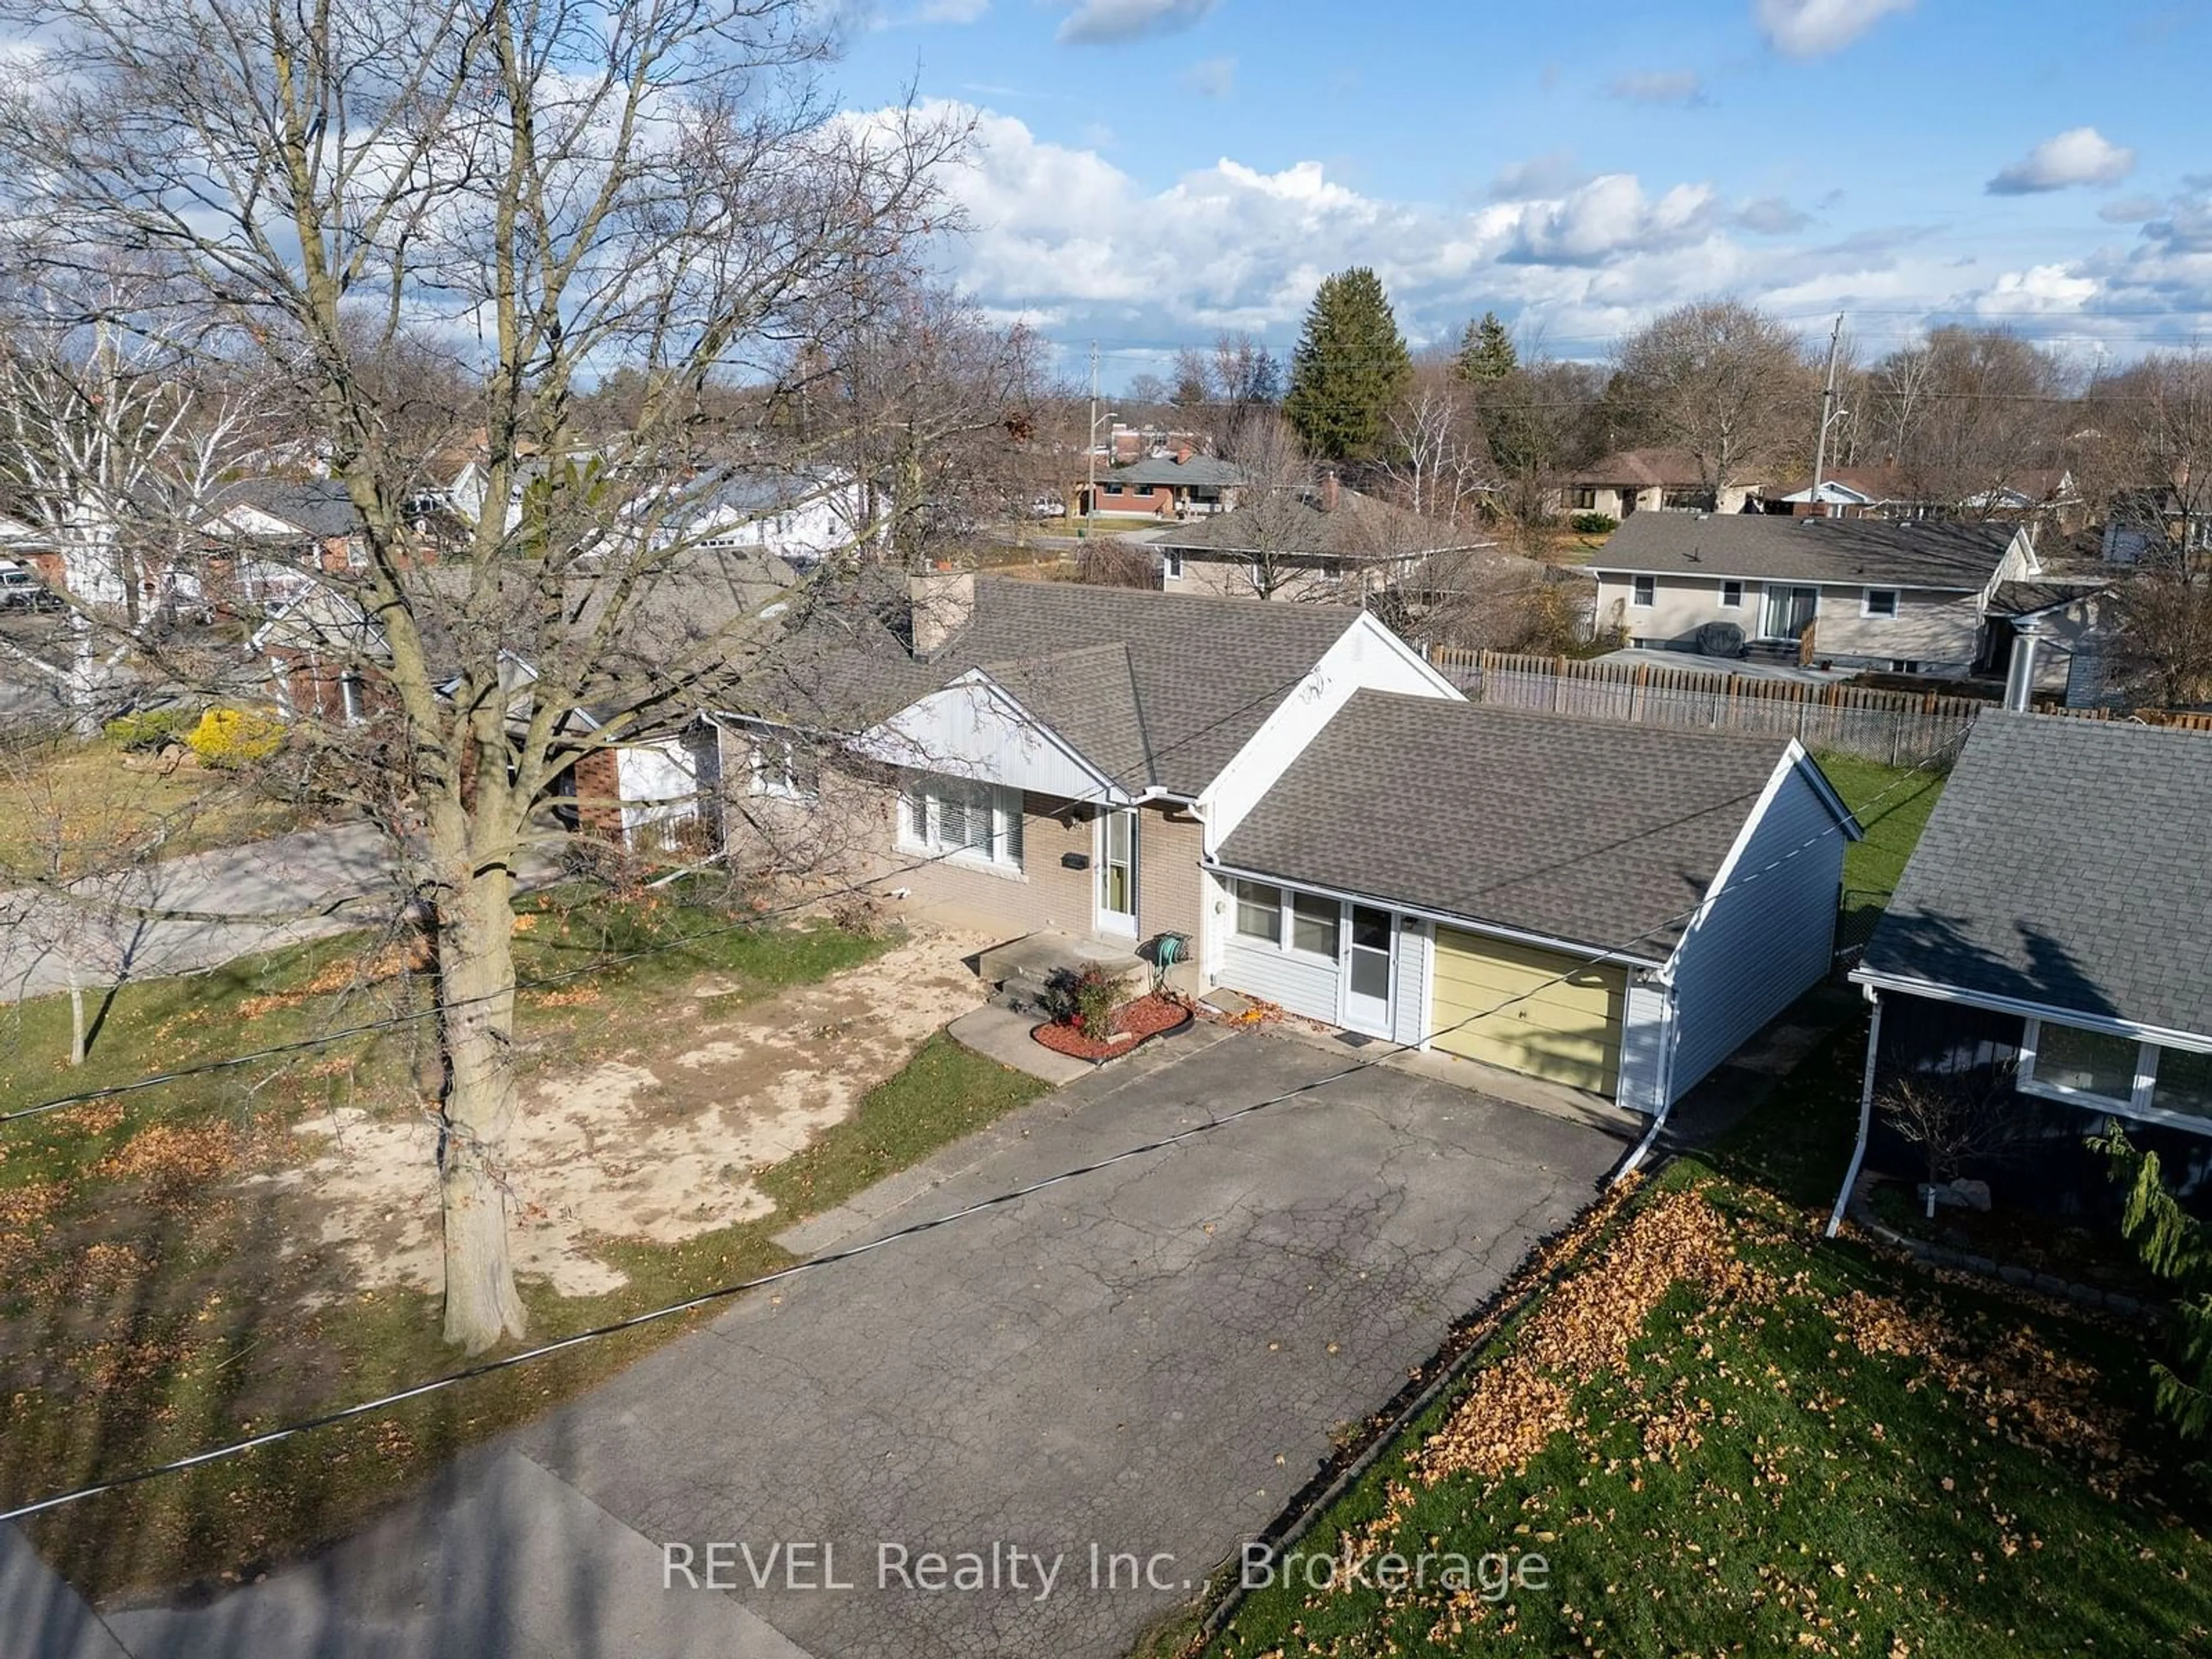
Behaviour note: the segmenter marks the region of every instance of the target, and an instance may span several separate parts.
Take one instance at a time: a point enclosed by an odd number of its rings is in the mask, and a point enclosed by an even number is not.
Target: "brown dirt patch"
[[[604,1246],[617,1238],[671,1243],[768,1214],[774,1208],[753,1178],[849,1115],[866,1091],[892,1076],[928,1035],[984,1000],[984,988],[960,960],[993,940],[917,923],[901,943],[866,963],[751,1006],[720,1012],[711,996],[691,1000],[665,1050],[626,1054],[538,1080],[528,1088],[510,1146],[508,1180],[518,1212],[513,1243],[518,1273],[542,1277],[562,1295],[601,1295],[625,1282]],[[442,1282],[440,1219],[432,1177],[436,1130],[428,1116],[341,1107],[298,1127],[319,1142],[311,1158],[293,1169],[246,1178],[285,1196],[293,1248],[327,1251],[361,1288],[394,1285],[433,1291]]]

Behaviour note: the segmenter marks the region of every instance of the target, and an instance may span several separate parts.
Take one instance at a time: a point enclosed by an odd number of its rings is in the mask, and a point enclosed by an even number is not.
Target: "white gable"
[[[973,671],[939,691],[924,697],[852,741],[854,751],[898,767],[988,781],[1067,799],[1122,805],[1132,798],[981,671]]]

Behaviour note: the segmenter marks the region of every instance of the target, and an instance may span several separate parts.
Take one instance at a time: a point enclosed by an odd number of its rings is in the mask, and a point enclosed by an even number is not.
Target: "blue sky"
[[[957,183],[973,228],[946,255],[948,268],[996,312],[1029,318],[1073,354],[1100,339],[1111,385],[1225,327],[1251,328],[1285,345],[1319,276],[1357,262],[1381,270],[1415,340],[1450,334],[1468,314],[1495,307],[1565,356],[1591,356],[1659,307],[1720,291],[1744,294],[1812,331],[1842,307],[1863,354],[1878,353],[1936,319],[2000,319],[2094,362],[2212,333],[2212,135],[2201,64],[2212,59],[2212,0],[1687,0],[1637,4],[1552,0],[1321,3],[1319,0],[877,0],[835,76],[848,108],[878,109],[903,92],[975,112],[976,149]]]

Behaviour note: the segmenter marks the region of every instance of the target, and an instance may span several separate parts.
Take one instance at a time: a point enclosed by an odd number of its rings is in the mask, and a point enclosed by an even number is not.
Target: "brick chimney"
[[[917,658],[932,658],[948,646],[971,618],[975,601],[975,578],[973,573],[948,571],[909,574],[908,580],[913,650]]]
[[[1178,465],[1188,464],[1195,453],[1188,440],[1179,442],[1175,451],[1174,459]]]
[[[1319,505],[1322,511],[1327,513],[1336,511],[1340,499],[1340,478],[1334,467],[1324,467],[1321,476]]]

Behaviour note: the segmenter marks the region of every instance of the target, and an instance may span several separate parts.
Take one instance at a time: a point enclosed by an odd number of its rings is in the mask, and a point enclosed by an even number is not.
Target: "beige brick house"
[[[1338,605],[1271,604],[937,574],[822,599],[752,684],[751,706],[720,714],[730,856],[808,871],[830,891],[848,883],[1013,939],[1056,933],[1081,954],[1130,955],[1172,935],[1182,988],[1235,990],[1346,1030],[1534,1074],[1659,1113],[1828,967],[1848,811],[1796,743],[1577,720],[1474,706],[1367,611]]]

